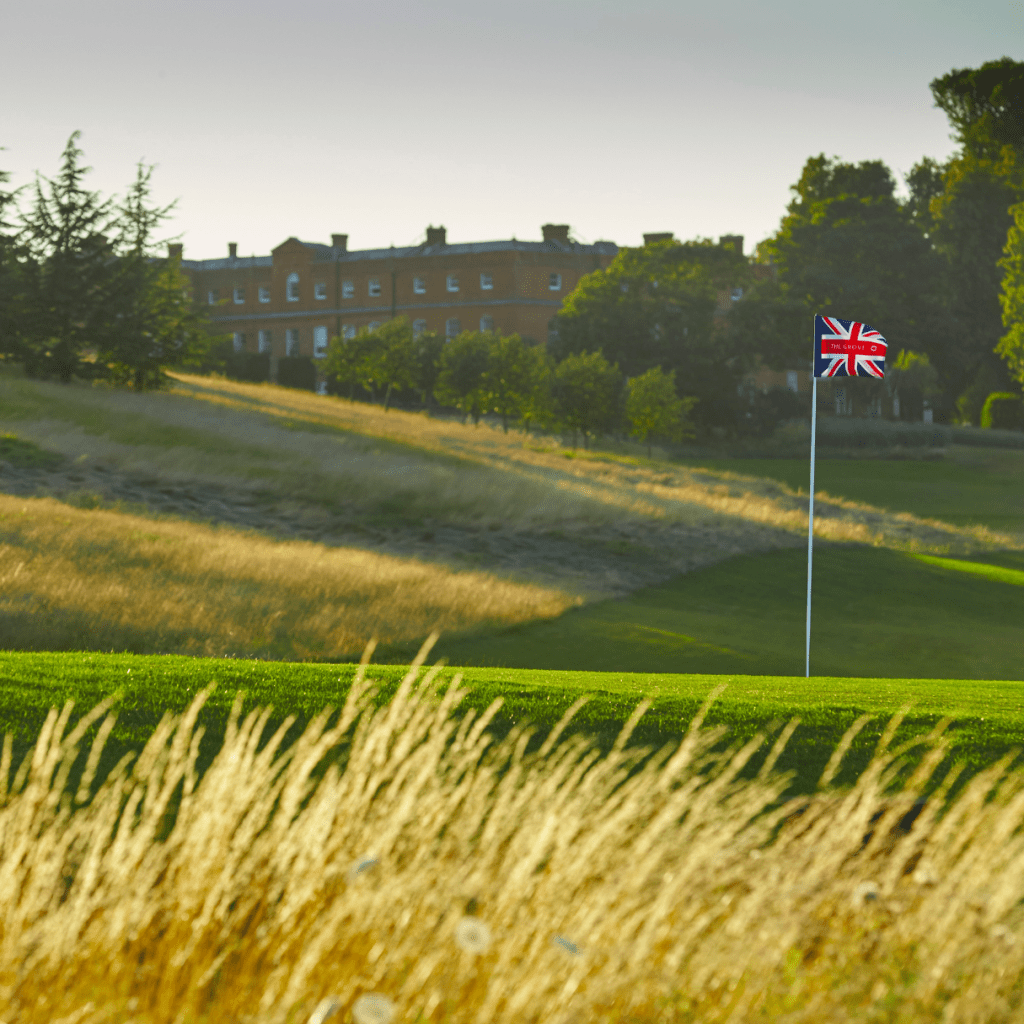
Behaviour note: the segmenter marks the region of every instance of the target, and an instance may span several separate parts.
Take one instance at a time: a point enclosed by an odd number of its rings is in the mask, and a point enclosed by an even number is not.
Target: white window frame
[[[562,277],[560,273],[554,272],[549,273],[549,290],[554,291],[558,291],[562,290]]]
[[[233,300],[234,304],[245,304],[245,288],[244,287],[234,287],[233,292]]]
[[[481,272],[480,277],[480,286],[481,290],[493,290],[493,275],[490,273]]]
[[[272,344],[272,333],[270,329],[261,329],[258,333],[258,349],[261,354],[266,354],[271,352]]]
[[[480,319],[480,332],[494,332],[494,318],[488,315],[483,315]]]
[[[413,323],[413,332],[414,338],[417,338],[427,331],[427,321],[424,319],[416,319]]]
[[[457,275],[453,274],[448,274],[446,280],[446,289],[448,292],[455,293],[459,292],[459,279]]]
[[[261,303],[269,303],[271,300],[271,291],[270,286],[260,285],[258,291],[258,301]]]
[[[327,296],[327,289],[326,282],[315,282],[314,295],[315,300],[326,300]]]
[[[314,329],[314,334],[313,355],[314,359],[319,359],[324,358],[327,354],[329,340],[328,335],[328,328],[325,326],[316,326]]]
[[[416,275],[413,279],[413,290],[415,294],[426,294],[426,283],[425,278]]]
[[[218,301],[218,295],[217,290],[211,288],[208,292],[208,305],[217,305]]]
[[[742,299],[743,295],[743,290],[740,286],[739,288],[734,288],[730,290],[730,295],[731,301],[738,301]]]
[[[461,323],[459,318],[454,317],[446,319],[445,332],[446,339],[450,340],[458,336],[461,332]]]
[[[370,278],[368,284],[368,295],[371,297],[380,297],[381,293],[381,283],[379,278]]]
[[[241,332],[233,332],[233,351],[236,353],[242,353],[245,349],[245,335]]]
[[[286,299],[290,302],[295,302],[299,301],[299,274],[294,272],[288,276],[286,286]]]
[[[342,298],[346,299],[354,297],[355,292],[353,280],[343,280],[342,285]]]
[[[354,325],[348,324],[342,325],[342,337],[343,341],[353,340],[356,336],[356,329]]]
[[[298,357],[300,346],[299,337],[299,328],[286,328],[285,349],[286,357]]]

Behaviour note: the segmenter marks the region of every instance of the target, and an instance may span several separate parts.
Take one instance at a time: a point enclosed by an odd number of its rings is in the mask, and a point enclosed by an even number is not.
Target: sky
[[[265,254],[289,236],[328,243],[333,232],[349,234],[349,249],[417,244],[429,224],[446,226],[449,242],[539,238],[542,223],[569,223],[575,239],[639,245],[645,232],[673,231],[678,239],[743,234],[747,250],[776,229],[805,160],[821,152],[850,161],[882,159],[900,180],[924,154],[943,160],[954,150],[946,117],[934,107],[927,83],[944,72],[1004,56],[1024,59],[1024,0],[915,0],[692,2],[688,0],[286,0],[39,0],[32,4],[4,3],[0,95],[0,165],[16,187],[56,173],[67,137],[79,129],[91,187],[106,195],[124,192],[140,159],[153,166],[154,198],[178,204],[163,232],[184,242],[186,259],[221,257],[235,241],[240,255]]]

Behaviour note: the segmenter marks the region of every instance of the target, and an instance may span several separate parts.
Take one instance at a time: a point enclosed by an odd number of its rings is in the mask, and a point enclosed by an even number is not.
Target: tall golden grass
[[[413,643],[436,627],[455,631],[497,627],[559,614],[574,600],[556,589],[512,582],[484,572],[453,572],[442,565],[302,541],[278,542],[252,533],[178,520],[156,520],[112,511],[76,509],[50,499],[18,498],[0,494],[0,642],[23,649],[129,649],[149,652],[304,659],[358,656],[370,635],[389,643]]]
[[[889,750],[898,722],[891,723],[870,766],[847,792],[829,785],[851,736],[837,749],[816,795],[790,800],[772,766],[791,729],[781,731],[755,778],[740,777],[766,739],[722,751],[720,731],[702,727],[702,711],[679,744],[653,753],[626,747],[641,704],[607,757],[598,756],[581,737],[562,740],[558,728],[532,753],[523,727],[494,744],[485,732],[498,702],[480,717],[453,715],[462,695],[457,681],[442,695],[433,694],[434,669],[421,676],[424,650],[389,705],[374,709],[362,669],[340,712],[325,709],[290,748],[264,734],[267,712],[233,713],[221,751],[201,779],[196,779],[197,717],[205,692],[180,719],[167,715],[133,765],[126,759],[96,788],[91,777],[111,718],[102,704],[68,732],[71,708],[52,712],[10,788],[10,743],[0,765],[0,1018],[8,1024],[381,1021],[482,1022],[1010,1021],[1020,1019],[1024,957],[1021,901],[1024,896],[1024,777],[1001,760],[949,798],[950,777],[922,804],[922,791],[943,755],[942,726],[929,737],[915,769],[895,780],[908,748]],[[102,719],[79,786],[67,785],[87,729]],[[344,762],[317,770],[339,750]]]

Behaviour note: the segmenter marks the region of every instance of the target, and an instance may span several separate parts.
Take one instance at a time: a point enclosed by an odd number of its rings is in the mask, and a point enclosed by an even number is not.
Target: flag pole
[[[815,451],[816,429],[816,392],[817,378],[812,365],[812,408],[809,493],[809,521],[808,544],[807,577],[806,635],[805,656],[805,677],[809,679],[809,667],[811,624],[812,565],[813,547],[815,479]]]

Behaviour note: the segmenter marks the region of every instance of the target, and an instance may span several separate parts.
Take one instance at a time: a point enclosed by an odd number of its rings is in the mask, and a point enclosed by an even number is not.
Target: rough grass
[[[698,715],[683,739],[655,753],[625,747],[636,716],[605,756],[589,751],[584,738],[552,735],[532,754],[520,729],[491,744],[486,731],[490,714],[452,718],[462,692],[456,684],[435,699],[429,677],[417,687],[415,666],[388,705],[375,708],[357,677],[339,714],[326,709],[290,744],[266,735],[267,715],[233,713],[220,751],[200,779],[195,771],[201,692],[183,716],[167,716],[134,762],[124,760],[97,788],[90,775],[98,754],[77,749],[104,706],[68,732],[69,709],[49,716],[33,752],[11,784],[11,759],[0,764],[0,993],[6,1019],[19,1022],[252,1022],[341,1021],[640,1022],[668,1021],[1011,1020],[1019,1016],[1024,966],[1024,836],[1024,776],[997,761],[949,798],[943,787],[922,796],[943,757],[944,722],[931,731],[910,772],[900,762],[922,746],[895,747],[896,719],[881,737],[873,760],[848,791],[830,785],[860,722],[835,749],[815,793],[784,801],[785,780],[772,770],[790,730],[784,729],[754,777],[737,780],[766,738],[728,749]]]
[[[452,572],[439,565],[354,549],[330,548],[307,542],[277,542],[257,535],[185,521],[159,520],[100,510],[83,511],[50,499],[17,498],[0,494],[0,644],[8,648],[114,650],[299,659],[355,657],[371,635],[391,643],[409,642],[436,628],[466,631],[554,615],[573,603],[570,597],[555,590],[511,582],[480,572]]]

